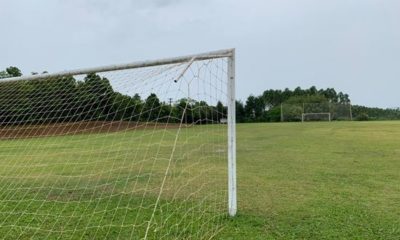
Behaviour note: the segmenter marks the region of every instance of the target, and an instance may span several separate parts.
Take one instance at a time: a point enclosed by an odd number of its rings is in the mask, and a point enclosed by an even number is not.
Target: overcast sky
[[[11,0],[0,0],[0,70],[12,65],[17,66],[26,74],[47,70],[51,72],[70,69],[181,55],[233,47],[237,48],[237,96],[243,100],[250,94],[260,95],[265,89],[277,89],[315,86],[319,88],[333,87],[339,91],[349,93],[354,104],[383,107],[400,107],[400,0],[217,0]]]

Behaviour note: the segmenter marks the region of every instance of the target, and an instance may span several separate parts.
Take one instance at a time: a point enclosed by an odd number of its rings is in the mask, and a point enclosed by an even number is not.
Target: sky
[[[44,71],[55,72],[64,70],[177,56],[228,48],[236,48],[237,97],[244,101],[249,94],[258,95],[267,89],[278,89],[315,86],[319,88],[331,87],[349,94],[353,104],[380,107],[400,107],[400,1],[394,0],[123,0],[0,0],[0,70],[10,66],[18,66],[25,74]]]

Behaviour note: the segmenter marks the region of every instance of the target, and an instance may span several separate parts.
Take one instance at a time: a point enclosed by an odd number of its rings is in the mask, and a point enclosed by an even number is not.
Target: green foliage
[[[282,109],[284,109],[284,121],[301,121],[301,117],[304,109],[304,104],[300,104],[302,103],[298,104],[287,104],[289,105],[284,104],[282,105]]]
[[[305,102],[318,102],[325,99],[330,102],[335,103],[350,103],[349,95],[341,92],[337,93],[333,88],[321,89],[317,89],[314,85],[308,89],[302,89],[298,87],[293,90],[286,88],[284,91],[280,90],[267,90],[260,96],[263,100],[266,106],[269,107],[277,106],[287,101],[292,98],[291,102],[292,101]],[[308,101],[307,98],[311,98]],[[296,96],[298,98],[296,101]]]
[[[141,115],[142,119],[141,120],[146,122],[147,121],[155,121],[160,117],[160,110],[161,104],[156,94],[152,93],[147,97],[147,98],[144,103],[143,107],[143,111]]]
[[[246,116],[245,118],[246,114],[244,104],[240,101],[236,101],[236,120],[238,123],[242,123],[246,121]]]
[[[23,84],[0,83],[1,92],[14,91],[16,99],[5,99],[6,95],[0,96],[0,119],[3,123],[8,122],[44,122],[86,120],[147,120],[152,121],[156,119],[163,121],[179,122],[183,113],[185,123],[194,123],[202,124],[212,121],[219,121],[227,116],[227,108],[220,102],[213,106],[209,106],[205,103],[198,103],[192,99],[188,102],[184,99],[178,100],[176,104],[169,105],[164,103],[154,94],[150,95],[143,101],[140,95],[126,96],[114,91],[108,79],[94,73],[87,75],[83,81],[76,81],[72,76],[58,79],[28,82]],[[236,100],[236,116],[237,122],[275,122],[281,120],[280,105],[295,105],[285,110],[285,121],[298,121],[303,107],[309,112],[333,112],[334,119],[341,120],[335,116],[348,115],[342,111],[347,111],[350,99],[348,94],[339,92],[332,88],[318,89],[313,86],[308,89],[296,88],[292,90],[287,88],[283,90],[267,90],[258,96],[250,95],[244,103]],[[388,109],[372,108],[361,106],[353,106],[353,113],[354,119],[365,118],[364,113],[368,115],[368,120],[391,120],[400,119],[400,109]],[[17,77],[23,75],[17,67],[12,67],[0,72],[0,78]],[[74,107],[74,114],[69,113],[62,109],[69,109]],[[331,103],[338,108],[334,109],[323,103]],[[186,107],[186,113],[182,112]],[[321,105],[311,105],[317,103]]]
[[[0,71],[0,79],[7,78],[9,77],[8,73],[5,71]]]
[[[247,99],[245,105],[237,102],[237,109],[236,113],[238,122],[273,122],[280,121],[281,118],[280,109],[281,104],[286,104],[299,105],[297,106],[293,106],[287,112],[285,108],[285,115],[288,114],[285,120],[292,121],[300,121],[299,114],[301,115],[303,108],[303,103],[309,104],[314,103],[328,103],[341,104],[345,105],[350,103],[349,95],[341,92],[337,93],[333,88],[321,89],[317,89],[314,85],[308,89],[302,89],[298,87],[293,90],[287,88],[283,90],[274,90],[272,89],[264,91],[262,95],[258,96],[250,95]],[[312,106],[308,104],[308,107],[317,108],[317,105]],[[314,111],[318,111],[318,109],[314,109]]]
[[[203,124],[211,121],[218,122],[227,115],[227,107],[220,102],[214,106],[210,106],[204,101],[198,102],[191,99],[180,99],[177,104],[169,105],[161,101],[155,93],[151,93],[144,101],[138,94],[128,96],[114,91],[108,79],[91,72],[82,81],[78,81],[72,76],[31,81],[6,82],[0,83],[0,91],[5,94],[0,94],[0,122],[5,125],[50,123],[76,121],[121,121],[140,121],[177,122]],[[10,68],[9,73],[18,74],[16,69]],[[12,92],[14,97],[9,97]]]
[[[317,95],[304,95],[294,96],[290,97],[287,101],[283,102],[286,104],[290,104],[307,103],[326,103],[330,100],[323,95],[315,94]]]
[[[368,121],[369,119],[369,117],[367,113],[360,113],[356,118],[356,120],[361,121]]]
[[[318,89],[314,86],[308,89],[302,89],[298,87],[293,90],[287,88],[283,90],[265,90],[262,95],[258,96],[250,95],[244,105],[240,102],[236,102],[236,113],[238,122],[273,122],[281,120],[280,113],[281,105],[284,105],[285,121],[301,121],[300,117],[303,110],[306,112],[331,112],[334,120],[342,120],[349,119],[349,109],[350,99],[348,94],[339,92],[332,88],[322,89]],[[352,107],[354,120],[363,117],[359,115],[364,113],[368,115],[368,120],[400,120],[400,109],[391,109],[371,108],[357,105]]]
[[[220,121],[221,118],[226,118],[227,114],[227,108],[221,103],[223,102],[218,101],[216,106],[217,114],[217,121]]]
[[[0,79],[4,78],[17,77],[22,76],[22,74],[20,70],[16,67],[11,66],[9,67],[4,71],[0,71]]]
[[[252,95],[250,95],[247,100],[246,102],[245,109],[245,113],[249,121],[253,121],[258,122],[263,120],[263,116],[265,111],[265,104],[262,98],[260,97],[256,97]]]
[[[281,111],[280,107],[274,107],[272,108],[268,111],[266,113],[266,117],[265,115],[266,121],[271,122],[277,122],[281,121]]]
[[[7,68],[6,71],[11,77],[18,77],[22,76],[22,74],[20,70],[21,69],[16,68],[18,67],[11,66]]]
[[[352,105],[353,113],[353,117],[354,115],[355,119],[370,120],[400,120],[400,109],[388,109],[374,108],[356,105],[354,105],[353,107]]]

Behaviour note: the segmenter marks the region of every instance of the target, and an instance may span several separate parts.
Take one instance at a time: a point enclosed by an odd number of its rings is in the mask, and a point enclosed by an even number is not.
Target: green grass
[[[152,239],[207,239],[211,237],[218,239],[400,239],[400,122],[322,122],[315,123],[239,124],[237,128],[237,154],[239,211],[237,217],[231,219],[225,215],[226,177],[225,126],[203,126],[182,130],[158,207],[154,207],[175,139],[176,129],[155,132],[146,130],[109,134],[100,134],[0,141],[0,237],[7,239],[28,239],[32,238],[69,239],[140,239],[146,232],[147,224],[155,209],[148,237]]]
[[[238,126],[238,161],[239,217],[228,221],[228,226],[219,237],[226,239],[400,239],[400,122],[333,122],[325,123],[251,124]]]

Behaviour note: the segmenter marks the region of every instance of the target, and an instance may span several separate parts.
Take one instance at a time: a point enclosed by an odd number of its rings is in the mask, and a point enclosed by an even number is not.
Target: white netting
[[[317,121],[343,120],[352,120],[352,114],[351,105],[347,103],[336,103],[324,102],[322,103],[285,103],[281,105],[281,121]]]
[[[329,113],[303,113],[302,116],[302,122],[307,121],[331,121],[331,114]]]
[[[227,58],[218,58],[207,60],[182,63],[73,76],[66,76],[26,81],[0,82],[0,237],[7,239],[29,238],[92,239],[164,239],[211,238],[221,229],[221,217],[226,214],[227,190],[227,124],[220,124],[221,119],[226,119],[227,93]]]

